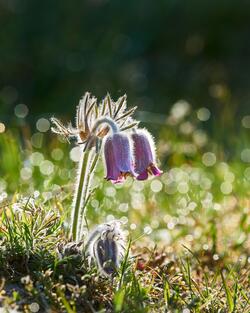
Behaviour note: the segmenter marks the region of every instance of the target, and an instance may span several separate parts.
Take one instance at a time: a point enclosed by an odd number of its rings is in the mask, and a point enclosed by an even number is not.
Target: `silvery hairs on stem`
[[[85,247],[85,251],[90,260],[95,262],[102,276],[108,276],[116,274],[124,255],[125,249],[125,242],[126,244],[125,236],[120,226],[122,224],[118,221],[112,221],[112,222],[101,224],[96,227],[90,234],[87,242]]]

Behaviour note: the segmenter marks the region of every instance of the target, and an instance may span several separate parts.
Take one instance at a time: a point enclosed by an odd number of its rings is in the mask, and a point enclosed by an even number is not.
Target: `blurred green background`
[[[31,124],[40,116],[50,116],[51,112],[64,116],[74,114],[76,105],[81,95],[87,90],[102,98],[108,90],[115,99],[126,92],[130,105],[138,105],[140,110],[144,111],[167,114],[172,104],[181,98],[190,102],[194,108],[206,107],[211,111],[212,115],[208,125],[219,123],[225,126],[235,127],[235,117],[241,118],[250,112],[249,89],[250,73],[250,1],[193,1],[166,0],[150,1],[111,1],[106,0],[68,1],[0,0],[0,120],[7,123],[11,121],[15,106],[21,103],[27,104],[29,111],[28,119]]]
[[[105,0],[71,1],[0,0],[0,206],[4,206],[7,201],[19,201],[23,195],[57,209],[68,218],[70,212],[77,165],[80,155],[80,148],[51,133],[49,118],[54,115],[65,122],[74,121],[76,106],[81,96],[89,90],[100,100],[109,92],[114,100],[127,92],[129,106],[139,105],[135,117],[155,135],[160,168],[165,172],[162,176],[144,183],[128,179],[124,185],[112,185],[103,179],[105,171],[100,161],[94,181],[95,195],[90,201],[86,212],[91,225],[118,218],[138,235],[151,232],[154,239],[198,244],[198,250],[206,243],[215,254],[217,244],[216,223],[218,227],[222,253],[227,253],[228,243],[233,242],[242,255],[249,246],[248,238],[249,228],[248,214],[250,187],[250,108],[249,86],[250,80],[250,1],[130,1],[109,1]]]

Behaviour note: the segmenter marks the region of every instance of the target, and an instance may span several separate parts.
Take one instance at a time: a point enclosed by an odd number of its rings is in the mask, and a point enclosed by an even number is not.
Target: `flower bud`
[[[91,258],[96,262],[100,271],[103,275],[108,276],[116,273],[117,270],[120,265],[121,260],[124,254],[124,246],[125,242],[123,233],[120,227],[120,223],[116,221],[111,222],[103,224],[97,226],[95,230],[90,234],[87,244],[86,243],[87,252]]]

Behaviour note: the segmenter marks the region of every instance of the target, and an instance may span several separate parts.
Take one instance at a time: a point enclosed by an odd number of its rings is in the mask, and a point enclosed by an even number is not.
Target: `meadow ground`
[[[121,267],[113,278],[102,277],[96,268],[88,263],[80,245],[71,253],[60,253],[67,242],[68,223],[71,207],[78,150],[50,133],[48,120],[40,119],[35,130],[31,130],[25,119],[15,119],[11,128],[0,133],[0,208],[1,212],[0,229],[0,303],[7,311],[40,312],[236,312],[250,312],[250,154],[248,129],[242,127],[236,135],[224,134],[230,145],[222,145],[221,138],[211,137],[202,128],[209,115],[205,108],[194,112],[186,102],[178,102],[173,107],[168,117],[161,120],[156,118],[160,123],[144,124],[157,134],[158,155],[164,174],[160,177],[144,182],[129,179],[123,184],[113,185],[103,179],[104,173],[102,162],[98,163],[97,174],[94,180],[95,192],[88,204],[87,217],[90,228],[99,223],[119,219],[128,238],[127,252]],[[245,126],[250,127],[245,119]]]

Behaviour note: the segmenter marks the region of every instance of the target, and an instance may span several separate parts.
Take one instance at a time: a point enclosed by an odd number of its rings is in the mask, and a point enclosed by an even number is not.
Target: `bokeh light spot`
[[[215,211],[220,211],[221,209],[221,204],[218,203],[214,203],[213,208]]]
[[[73,147],[70,152],[70,159],[74,162],[79,162],[81,157],[82,152],[80,147],[76,146],[77,147]]]
[[[32,153],[30,157],[30,161],[33,166],[39,166],[44,159],[44,157],[42,153],[38,152],[33,152],[35,153]]]
[[[7,186],[7,184],[5,180],[4,179],[0,179],[0,193],[4,192]]]
[[[130,226],[131,231],[132,230],[135,230],[137,227],[138,226],[134,223],[133,222]]]
[[[39,304],[35,302],[34,302],[30,304],[29,307],[31,312],[34,313],[38,312],[40,308]]]
[[[152,232],[152,228],[149,226],[145,226],[144,229],[144,233],[148,235]]]
[[[125,225],[126,224],[128,223],[128,218],[126,216],[122,216],[120,219],[120,222]]]
[[[109,197],[115,197],[116,193],[116,189],[113,187],[107,187],[105,190],[105,194]]]
[[[161,191],[163,186],[161,182],[162,181],[156,180],[154,180],[152,181],[150,186],[152,191],[156,193],[160,192]]]
[[[205,132],[201,130],[196,130],[195,132],[194,130],[193,136],[193,140],[195,144],[199,147],[203,147],[207,142],[207,136]]]
[[[170,112],[174,119],[179,120],[183,119],[189,112],[191,107],[189,103],[187,101],[183,100],[180,100],[174,104]]]
[[[222,193],[226,195],[230,194],[232,192],[233,188],[231,183],[227,182],[223,182],[220,187]]]
[[[35,190],[33,194],[33,195],[35,199],[39,197],[40,196],[40,192],[37,190]]]
[[[235,179],[235,175],[231,172],[226,172],[224,176],[224,180],[228,182],[233,183]]]
[[[55,160],[58,161],[62,160],[62,159],[64,155],[63,151],[59,148],[54,148],[56,149],[53,149],[51,153],[51,157]]]
[[[21,103],[22,104],[18,104],[15,108],[14,111],[15,115],[19,118],[25,118],[28,114],[29,111],[27,106],[26,105]]]
[[[243,117],[241,123],[242,121],[242,126],[245,128],[250,128],[250,115],[245,116]]]
[[[213,166],[216,162],[216,155],[214,153],[210,152],[205,152],[207,153],[204,153],[202,157],[202,161],[205,166],[209,167]]]
[[[43,175],[50,175],[52,174],[54,170],[54,166],[52,162],[48,160],[44,160],[40,165],[40,170]]]
[[[218,254],[214,254],[213,256],[213,260],[218,261],[219,259],[219,255]]]
[[[197,112],[197,118],[201,121],[205,121],[209,120],[209,119],[211,115],[210,111],[207,108],[203,107],[204,108],[200,108]]]
[[[167,225],[168,229],[173,230],[175,226],[175,224],[172,220],[168,222]]]
[[[42,132],[46,132],[48,131],[50,127],[50,123],[48,119],[42,118],[40,118],[36,123],[36,127],[38,131]]]
[[[32,135],[31,140],[32,145],[36,148],[41,148],[43,143],[43,134],[41,133],[36,133]]]
[[[5,126],[1,121],[0,123],[0,133],[4,133],[5,131]]]
[[[208,244],[204,244],[203,247],[203,249],[207,251],[209,249],[209,245]]]
[[[196,203],[192,201],[192,203],[191,201],[188,205],[188,209],[191,211],[194,211],[197,206],[197,203]]]
[[[22,180],[27,180],[31,179],[32,175],[32,169],[27,167],[23,167],[25,168],[22,168],[20,172],[20,177],[21,175]]]
[[[188,192],[189,190],[189,185],[185,182],[180,182],[177,187],[178,192],[182,194],[184,194]]]
[[[246,163],[250,163],[250,149],[244,149],[243,151],[242,149],[241,156],[241,160]]]
[[[191,123],[187,121],[188,122],[185,122],[180,125],[180,129],[181,133],[186,134],[184,135],[189,135],[193,132],[194,128],[195,127],[191,124],[193,123]]]
[[[109,213],[106,217],[106,221],[109,222],[116,220],[115,219],[114,215],[110,214]]]
[[[207,177],[203,177],[200,182],[200,187],[204,190],[208,190],[210,189],[212,185],[212,181],[208,178]]]
[[[250,182],[250,167],[249,167],[245,169],[244,174],[245,178],[249,180]]]
[[[143,182],[139,181],[134,181],[133,184],[133,190],[138,191],[139,192],[143,190],[144,186]]]
[[[118,207],[119,211],[123,212],[127,212],[128,210],[128,203],[121,203],[121,205],[120,203]]]

